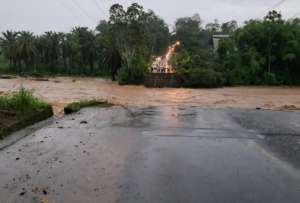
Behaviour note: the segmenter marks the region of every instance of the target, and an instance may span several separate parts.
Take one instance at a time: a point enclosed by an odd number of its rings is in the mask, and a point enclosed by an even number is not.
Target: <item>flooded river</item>
[[[49,81],[38,81],[28,78],[20,78],[8,80],[4,79],[0,79],[0,91],[2,93],[18,89],[22,83],[25,88],[27,88],[31,90],[39,97],[52,104],[57,115],[62,111],[64,106],[70,102],[87,99],[105,99],[113,103],[122,105],[142,107],[155,106],[173,106],[177,105],[184,106],[200,106],[217,108],[222,107],[254,108],[275,109],[295,109],[300,108],[300,87],[235,87],[212,89],[196,89],[174,88],[164,88],[160,89],[148,88],[141,86],[120,86],[116,83],[106,79],[96,78],[82,78],[58,77],[49,79]]]

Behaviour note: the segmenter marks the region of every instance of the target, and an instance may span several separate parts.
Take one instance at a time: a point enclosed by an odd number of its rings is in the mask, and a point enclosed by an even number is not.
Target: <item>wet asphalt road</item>
[[[185,108],[175,107],[145,108],[131,108],[114,107],[106,109],[94,108],[85,109],[78,113],[59,119],[37,131],[32,133],[12,146],[0,151],[0,203],[36,202],[65,203],[112,203],[116,202],[137,203],[237,203],[245,202],[254,203],[300,203],[300,112],[286,112],[228,109],[206,109],[194,107]]]

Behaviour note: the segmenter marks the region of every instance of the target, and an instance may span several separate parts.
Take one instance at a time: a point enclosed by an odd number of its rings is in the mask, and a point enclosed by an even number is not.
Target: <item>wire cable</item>
[[[86,10],[82,8],[80,4],[79,4],[77,0],[72,0],[73,3],[84,15],[94,23],[95,22],[95,18],[92,17]]]
[[[98,9],[101,10],[104,14],[105,12],[105,11],[101,5],[97,0],[92,0]]]
[[[73,12],[75,11],[71,8],[73,7],[71,7],[67,4],[66,3],[64,0],[58,0],[59,5],[67,10],[68,12],[72,14],[72,16],[77,20],[75,20],[77,24],[80,20],[80,19],[75,13],[77,12]]]
[[[300,12],[297,13],[290,18],[295,18],[300,15]]]
[[[280,1],[271,7],[272,8],[268,10],[273,10],[280,6],[287,1],[289,0],[282,0]]]
[[[261,13],[260,17],[264,17],[266,14],[268,12],[272,10],[274,10],[283,4],[287,1],[289,0],[280,0],[280,1],[276,3],[271,7],[269,8],[264,10],[262,14]]]

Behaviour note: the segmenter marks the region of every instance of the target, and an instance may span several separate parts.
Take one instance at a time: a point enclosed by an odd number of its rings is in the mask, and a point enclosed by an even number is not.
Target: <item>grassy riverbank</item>
[[[5,94],[0,96],[0,140],[11,133],[33,124],[40,121],[52,116],[53,114],[52,107],[48,104],[33,96],[33,94],[29,91],[24,88],[20,88],[18,91],[10,93]]]

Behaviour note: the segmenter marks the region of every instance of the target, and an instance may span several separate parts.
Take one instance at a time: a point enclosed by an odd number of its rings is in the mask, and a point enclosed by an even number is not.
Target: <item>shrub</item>
[[[267,71],[264,75],[264,82],[268,85],[274,85],[278,84],[276,77],[277,76],[273,73],[267,73]]]
[[[117,78],[117,79],[120,85],[124,85],[129,84],[131,80],[130,77],[130,71],[128,67],[124,66],[118,71]]]
[[[185,71],[181,74],[182,78],[183,76],[184,86],[189,87],[205,87],[212,88],[219,87],[223,85],[223,81],[222,76],[220,73],[215,71],[211,69],[191,69]]]
[[[135,56],[128,65],[123,65],[121,69],[118,72],[118,81],[120,85],[135,84],[142,84],[144,81],[148,67],[147,63],[145,61],[142,57],[136,56]]]
[[[227,70],[225,73],[226,83],[226,85],[241,85],[246,84],[246,74],[244,70],[244,69],[239,68],[235,68],[231,70]]]

